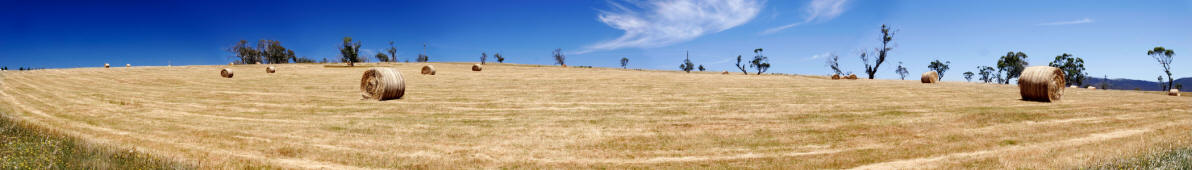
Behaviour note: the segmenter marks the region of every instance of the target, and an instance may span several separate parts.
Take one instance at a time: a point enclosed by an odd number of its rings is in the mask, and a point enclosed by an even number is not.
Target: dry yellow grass
[[[833,81],[823,76],[731,75],[614,69],[492,64],[483,73],[462,69],[445,69],[436,76],[407,76],[407,94],[400,100],[378,101],[360,100],[359,75],[369,67],[331,68],[310,64],[276,65],[287,72],[274,73],[246,72],[231,80],[210,75],[222,66],[139,67],[114,71],[100,68],[56,69],[0,74],[0,108],[10,108],[7,116],[100,144],[133,149],[205,168],[253,166],[273,166],[285,168],[605,168],[869,168],[882,169],[904,167],[929,168],[1048,169],[1082,167],[1149,151],[1185,147],[1192,143],[1192,98],[1113,90],[1066,90],[1063,101],[1052,103],[1021,101],[1016,86],[947,82],[927,86],[914,81],[881,80]],[[395,64],[395,68],[404,73],[419,72],[422,64]],[[445,68],[465,68],[466,63],[435,63]],[[229,68],[244,70],[261,69],[256,65],[236,65]]]

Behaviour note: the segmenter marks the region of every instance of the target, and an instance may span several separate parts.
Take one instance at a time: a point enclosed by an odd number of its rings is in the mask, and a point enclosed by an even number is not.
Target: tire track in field
[[[885,162],[871,164],[855,167],[850,169],[916,169],[933,167],[932,163],[944,160],[951,159],[986,156],[990,154],[1009,152],[1038,148],[1052,148],[1074,146],[1127,137],[1153,131],[1155,128],[1138,128],[1136,129],[1128,129],[1102,133],[1096,133],[1088,135],[1084,137],[1072,138],[1066,140],[1054,141],[1024,146],[1020,146],[1004,147],[986,150],[958,153],[954,153],[938,156],[918,158]]]
[[[200,109],[211,108],[192,103],[175,103],[150,100],[143,100],[138,103],[144,103],[143,107],[166,111],[174,113],[181,113],[182,116],[193,116],[229,120],[255,121],[285,123],[308,123],[305,121],[278,119],[272,119],[250,118],[234,116],[211,115],[207,114],[200,114],[186,111],[176,106],[184,106],[195,109]],[[99,91],[103,94],[129,94],[128,92],[120,93],[119,90],[112,90],[116,88],[109,87],[105,88],[86,89],[82,91]],[[217,108],[222,108],[230,110],[238,109],[235,107],[229,107],[217,105]],[[132,95],[143,96],[146,94],[143,90],[141,93],[137,93]],[[114,98],[136,98],[136,97],[115,96]],[[86,104],[84,103],[75,102],[81,104]],[[81,76],[84,77],[91,77],[89,76]],[[64,90],[71,90],[68,88]],[[174,106],[176,107],[167,107],[169,106]]]
[[[138,137],[138,135],[129,135],[131,132],[85,124],[74,123],[70,126],[56,125],[63,127],[77,127],[98,132],[103,132],[112,135],[120,136],[146,142],[182,144],[184,148],[195,150],[200,150],[215,151],[210,153],[224,153],[228,155],[244,158],[269,161],[292,167],[316,169],[323,168],[348,169],[360,169],[362,168],[312,160],[294,159],[266,158],[264,156],[201,146],[195,145],[190,145],[183,143],[163,141],[162,139],[143,137]],[[7,93],[8,86],[4,86],[4,90],[0,90],[0,95],[3,95],[8,102],[22,110],[32,113],[53,122],[65,123],[73,121],[64,120],[29,107],[17,100],[12,96]],[[112,143],[112,141],[96,137],[75,131],[70,131],[69,129],[51,128],[63,131],[73,136],[81,137],[85,139],[96,140],[100,143]],[[21,119],[34,122],[32,123],[43,125],[54,125],[42,120],[37,120]],[[149,150],[142,148],[137,148],[140,150]],[[161,154],[164,152],[156,152],[155,153]],[[179,145],[170,145],[174,147]]]
[[[52,92],[56,91],[61,92],[67,92],[71,90],[88,91],[103,91],[99,89],[112,89],[110,88],[101,88],[91,89],[76,87],[68,87],[56,82],[79,82],[77,81],[68,80],[66,81],[35,81],[45,86],[33,86],[23,81],[17,81],[22,83],[26,86],[37,90],[44,94],[50,94],[57,98],[47,98],[56,101],[60,100],[70,102],[81,105],[93,105],[98,104],[107,106],[94,107],[91,109],[100,109],[109,111],[105,113],[116,113],[117,110],[136,110],[136,109],[119,106],[103,101],[92,99],[88,96],[76,95],[73,97],[65,97]],[[188,112],[170,107],[165,107],[164,103],[151,100],[144,100],[137,102],[142,107],[168,111],[175,113],[179,113],[183,116],[203,117],[210,118],[228,120],[255,121],[285,123],[307,123],[303,121],[260,119],[200,114]],[[133,113],[143,116],[130,116],[120,118],[131,123],[136,121],[127,119],[132,118],[142,121],[154,121],[151,119],[140,119],[143,117],[155,117],[164,120],[173,120],[168,117],[160,116],[155,116],[143,113]],[[122,101],[126,98],[129,100],[137,101],[130,97],[126,97],[116,96]],[[104,94],[122,94],[114,91],[108,91]],[[57,89],[49,90],[44,89],[41,87],[52,88],[57,87]],[[77,113],[81,111],[63,111],[69,113]],[[85,110],[81,112],[92,113],[92,110]],[[35,80],[25,78],[29,82],[34,82]],[[77,92],[73,93],[64,93],[67,94],[81,94]],[[85,99],[91,100],[89,102],[81,101]],[[40,101],[41,97],[35,97]],[[144,111],[148,113],[153,111]]]
[[[177,110],[169,110],[168,107],[162,107],[155,104],[145,105],[148,106],[156,106],[157,111],[179,113],[183,116],[204,117],[213,119],[251,121],[256,124],[269,125],[267,122],[283,123],[306,123],[308,122],[290,121],[288,120],[278,121],[258,120],[249,118],[231,117],[226,117],[214,115],[209,115],[195,114],[188,112]],[[119,121],[132,122],[148,122],[161,121],[178,120],[170,115],[158,115],[153,111],[146,111],[142,113],[135,113],[129,116],[122,116]],[[62,91],[76,89],[75,87],[69,87],[63,86],[59,83],[52,82],[77,82],[75,81],[35,81],[31,79],[25,79],[28,81],[16,81],[42,92],[47,93],[52,91],[41,88],[45,87],[49,88],[58,87],[55,91]],[[79,97],[63,97],[60,95],[54,95],[59,99],[49,98],[46,99],[57,101],[70,101],[77,104],[86,104],[115,105],[110,104],[105,101],[90,100],[93,102],[82,102],[81,99],[91,99],[87,97],[79,95]],[[193,130],[213,130],[216,128],[202,126],[175,124],[170,125],[183,126]],[[118,108],[122,106],[116,106],[114,107],[98,107],[99,109],[108,110],[106,113],[116,113],[112,108]],[[46,86],[33,86],[25,82],[35,82]],[[63,111],[63,113],[78,113],[81,111]],[[29,97],[38,99],[40,101],[43,97]],[[81,89],[81,91],[88,91],[88,89]],[[145,118],[158,118],[156,119],[143,119]],[[79,94],[77,93],[64,93],[67,94]],[[92,113],[88,109],[87,113]],[[191,122],[194,123],[203,123],[201,122]],[[31,94],[29,93],[21,93],[24,94]],[[146,101],[151,103],[153,101]],[[71,122],[78,122],[73,120]]]

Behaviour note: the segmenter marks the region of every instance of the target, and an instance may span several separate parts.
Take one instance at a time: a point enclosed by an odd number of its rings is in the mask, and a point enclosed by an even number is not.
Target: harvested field
[[[380,64],[394,67],[405,75],[406,95],[397,100],[377,101],[359,99],[361,74],[375,63],[364,63],[346,68],[309,64],[274,65],[284,71],[272,74],[258,71],[246,71],[231,79],[214,76],[212,71],[227,67],[234,70],[261,70],[263,65],[144,67],[124,69],[80,68],[0,73],[0,109],[6,117],[101,145],[129,149],[200,167],[363,168],[716,168],[858,168],[863,169],[918,168],[1047,169],[1095,167],[1104,163],[1192,145],[1192,98],[1133,91],[1107,90],[1065,90],[1063,100],[1053,103],[1022,101],[1017,86],[951,82],[924,85],[917,81],[879,80],[833,81],[828,77],[768,75],[722,75],[712,72],[639,71],[619,69],[490,64],[481,73],[463,69],[442,69],[434,76],[419,75],[423,63]],[[471,63],[433,63],[440,68],[467,68]]]

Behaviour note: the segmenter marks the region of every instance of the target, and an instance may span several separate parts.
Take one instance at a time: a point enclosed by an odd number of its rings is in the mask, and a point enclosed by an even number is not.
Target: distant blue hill
[[[1129,79],[1109,79],[1108,81],[1109,85],[1108,89],[1130,90],[1134,90],[1136,89],[1140,90],[1153,91],[1162,91],[1161,87],[1159,83],[1154,81],[1149,81]],[[1188,89],[1192,89],[1192,77],[1188,77],[1184,78],[1180,78],[1176,79],[1175,84],[1182,84],[1183,88],[1178,90],[1183,91],[1188,91]],[[1100,83],[1107,82],[1102,78],[1090,78],[1084,82],[1085,86],[1091,85],[1096,86],[1100,89]]]

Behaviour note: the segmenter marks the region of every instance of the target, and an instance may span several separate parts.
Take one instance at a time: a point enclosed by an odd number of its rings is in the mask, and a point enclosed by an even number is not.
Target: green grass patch
[[[82,144],[79,140],[73,138],[35,130],[28,125],[24,125],[0,116],[0,169],[193,169],[193,167],[163,160],[143,153],[114,148],[89,145]]]
[[[1192,148],[1183,148],[1164,152],[1149,154],[1137,157],[1120,159],[1112,161],[1112,162],[1091,167],[1083,168],[1084,169],[1192,169]]]

